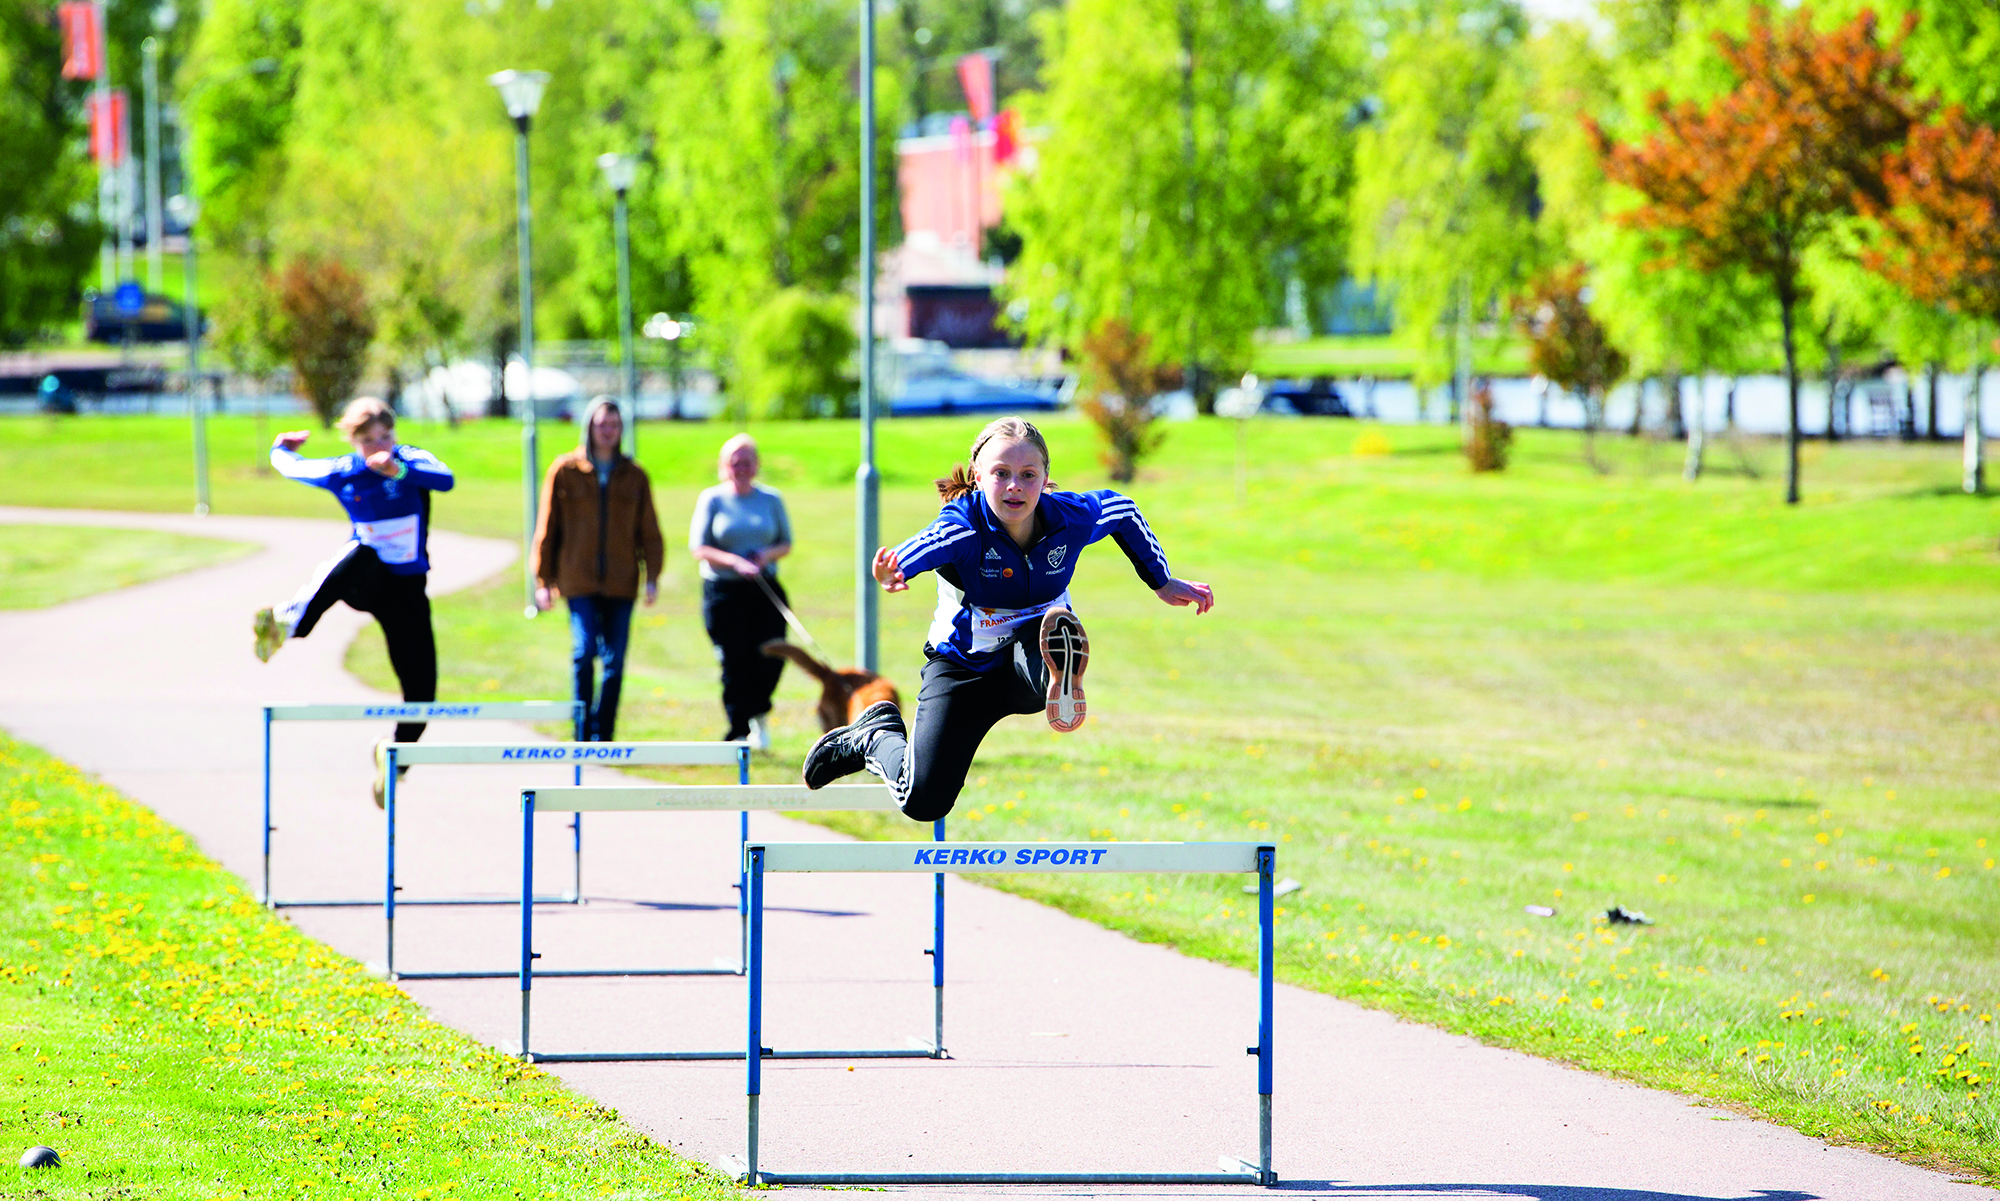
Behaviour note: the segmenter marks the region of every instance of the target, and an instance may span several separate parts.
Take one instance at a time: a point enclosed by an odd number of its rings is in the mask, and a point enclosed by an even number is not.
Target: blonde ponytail
[[[934,481],[938,493],[943,501],[949,502],[970,494],[976,489],[968,464],[955,464],[947,478]]]

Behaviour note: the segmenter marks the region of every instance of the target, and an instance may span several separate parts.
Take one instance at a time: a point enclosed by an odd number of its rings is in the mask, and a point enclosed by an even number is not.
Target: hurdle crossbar
[[[281,721],[361,721],[428,722],[452,720],[508,720],[531,721],[568,720],[579,739],[587,710],[585,703],[536,700],[497,702],[427,702],[291,704],[262,706],[262,816],[260,837],[262,857],[260,902],[269,908],[332,908],[371,907],[379,903],[376,899],[275,899],[272,887],[272,836],[278,829],[273,823],[272,779],[273,775],[272,724]],[[399,901],[403,905],[458,905],[513,904],[511,898],[416,898]],[[390,770],[392,788],[395,771]]]
[[[1035,843],[750,843],[745,849],[750,901],[746,1066],[747,1150],[739,1183],[867,1185],[912,1184],[1276,1184],[1271,1145],[1273,1053],[1275,847],[1248,843],[1090,842],[1063,844]],[[1254,873],[1258,878],[1259,907],[1257,1043],[1246,1051],[1258,1059],[1259,1148],[1257,1161],[1223,1155],[1220,1170],[1212,1173],[1120,1173],[1002,1172],[934,1173],[772,1172],[760,1168],[758,1151],[761,1086],[762,1034],[764,881],[767,872],[881,872]]]
[[[532,991],[534,979],[593,973],[550,972],[535,969],[533,945],[533,823],[536,812],[743,810],[747,844],[747,811],[899,811],[890,790],[880,783],[807,789],[800,785],[552,787],[522,790],[521,800],[523,828],[520,962],[521,1022],[518,1055],[532,1063],[625,1062],[744,1059],[747,1053],[736,1050],[690,1050],[581,1053],[534,1052],[530,1043]],[[933,959],[934,1031],[930,1041],[911,1037],[912,1046],[896,1048],[828,1049],[760,1049],[762,1059],[862,1059],[949,1058],[943,1044],[943,875],[935,881],[933,945],[924,951]],[[743,860],[745,960],[757,924],[751,919],[749,858]],[[934,837],[941,843],[945,836],[945,822],[934,822]]]
[[[413,765],[484,765],[488,766],[571,765],[579,787],[583,765],[642,766],[679,765],[737,767],[739,787],[748,783],[750,748],[745,742],[569,742],[496,744],[390,743],[385,749],[387,765],[385,796],[386,877],[384,905],[385,935],[385,975],[391,980],[502,979],[513,977],[513,970],[399,972],[396,966],[395,912],[399,903],[397,882],[398,768]],[[740,975],[741,962],[719,963],[704,968],[595,969],[542,973],[546,975],[585,976]],[[569,896],[543,899],[571,903],[581,902],[581,812],[573,812],[570,827],[572,839],[572,882]],[[748,922],[739,862],[738,905],[740,922]],[[748,841],[747,811],[741,817],[739,842]],[[515,904],[513,897],[482,901],[486,904]]]

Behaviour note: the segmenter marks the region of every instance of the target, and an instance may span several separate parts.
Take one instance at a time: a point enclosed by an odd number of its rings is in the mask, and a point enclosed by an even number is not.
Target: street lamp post
[[[874,384],[875,330],[874,309],[876,273],[875,234],[875,0],[860,0],[862,32],[860,76],[861,88],[861,204],[860,223],[861,291],[861,328],[860,416],[861,462],[857,472],[856,655],[863,670],[878,671],[878,595],[872,572],[873,553],[879,538],[879,475],[875,463],[875,399]]]
[[[608,153],[599,156],[597,162],[615,195],[614,219],[616,251],[619,322],[622,364],[622,400],[626,418],[625,427],[626,454],[635,459],[638,453],[637,372],[633,335],[633,320],[630,278],[628,218],[628,194],[635,180],[636,159],[628,154]]]
[[[204,409],[200,391],[200,357],[201,321],[197,289],[197,223],[199,208],[192,151],[192,100],[205,88],[249,74],[270,74],[279,66],[274,58],[260,58],[196,84],[181,97],[179,124],[183,193],[174,197],[165,205],[186,230],[183,264],[184,286],[184,329],[188,350],[187,397],[193,428],[197,502],[194,511],[198,516],[210,513],[211,499]],[[149,228],[149,239],[158,242],[165,223],[161,222]]]
[[[158,38],[149,36],[142,42],[143,60],[145,155],[145,214],[147,242],[148,292],[157,293],[163,288],[163,221],[160,149],[161,140],[158,66],[159,48]]]
[[[519,250],[520,340],[525,396],[525,419],[523,431],[524,506],[523,565],[526,594],[525,616],[532,619],[538,611],[534,602],[535,578],[532,550],[538,507],[538,463],[537,420],[534,383],[534,343],[528,134],[550,75],[545,72],[507,69],[489,76],[488,82],[499,90],[505,109],[516,126],[517,212],[517,237]]]

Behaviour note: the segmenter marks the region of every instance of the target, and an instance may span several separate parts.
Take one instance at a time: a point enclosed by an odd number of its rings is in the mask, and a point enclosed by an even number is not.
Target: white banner
[[[481,720],[573,720],[575,713],[573,702],[539,701],[515,701],[479,703],[428,702],[353,704],[302,704],[269,706],[267,711],[272,721],[392,720],[397,721]]]
[[[453,744],[423,742],[390,744],[399,765],[442,764],[477,765],[555,764],[736,766],[744,746],[739,743],[709,742],[582,742],[518,744]]]
[[[787,812],[877,810],[895,811],[897,807],[886,784],[834,785],[813,792],[802,785],[723,785],[615,787],[555,787],[524,790],[524,794],[533,796],[536,809],[543,812],[646,811],[783,811]]]
[[[1259,843],[1114,842],[1073,841],[1049,843],[799,843],[750,844],[763,846],[765,869],[772,872],[1065,872],[1256,873]]]

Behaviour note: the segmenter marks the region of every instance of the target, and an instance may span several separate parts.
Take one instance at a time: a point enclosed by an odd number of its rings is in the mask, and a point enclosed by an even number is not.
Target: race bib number
[[[355,528],[360,541],[374,550],[383,562],[389,564],[406,564],[416,561],[418,553],[419,516],[414,515],[371,522],[355,522]]]

